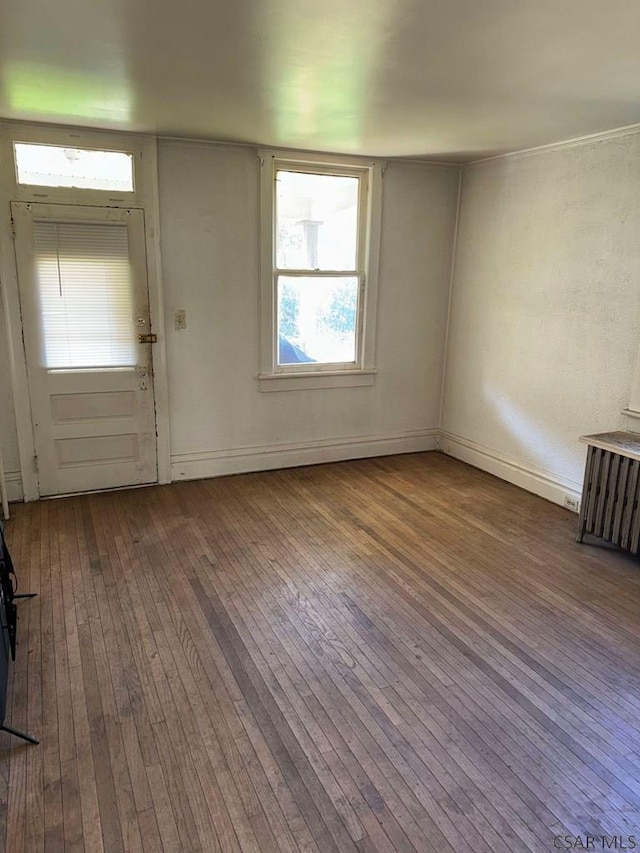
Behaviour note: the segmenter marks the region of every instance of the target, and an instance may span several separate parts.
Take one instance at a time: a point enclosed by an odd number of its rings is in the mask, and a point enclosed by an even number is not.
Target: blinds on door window
[[[43,366],[49,369],[101,368],[131,366],[136,362],[136,342],[131,267],[129,259],[128,230],[125,224],[95,224],[41,220],[34,222],[35,269],[41,316],[43,348]]]

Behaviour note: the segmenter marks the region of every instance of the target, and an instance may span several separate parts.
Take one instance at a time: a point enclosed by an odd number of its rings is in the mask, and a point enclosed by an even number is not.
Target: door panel
[[[44,496],[155,482],[157,475],[151,344],[139,342],[138,335],[150,333],[143,211],[58,205],[12,203],[12,211],[30,395],[40,494]]]
[[[103,436],[59,439],[55,441],[59,467],[65,467],[92,464],[111,464],[115,462],[136,462],[139,458],[137,435],[117,434],[112,436]]]
[[[105,392],[58,394],[51,394],[51,401],[52,419],[54,425],[91,421],[107,418],[130,418],[135,414],[136,395],[134,390],[118,392]]]

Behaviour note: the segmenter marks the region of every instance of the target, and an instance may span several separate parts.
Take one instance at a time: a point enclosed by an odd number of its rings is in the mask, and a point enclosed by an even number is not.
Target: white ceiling
[[[533,146],[640,122],[640,4],[635,0],[225,0],[0,0],[0,115],[6,118],[154,132],[161,134],[330,151],[463,160]]]

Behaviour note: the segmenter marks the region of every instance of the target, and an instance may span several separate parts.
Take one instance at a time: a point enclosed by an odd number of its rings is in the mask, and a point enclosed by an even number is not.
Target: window
[[[379,198],[381,170],[375,163],[366,165],[319,162],[268,156],[263,159],[262,200],[262,369],[259,379],[295,378],[299,381],[290,387],[341,384],[370,384],[373,380],[373,342],[379,233]],[[300,384],[300,378],[347,376],[357,377],[351,381]],[[361,380],[365,374],[371,378],[365,382]]]
[[[51,145],[14,142],[14,152],[18,185],[25,185],[88,189],[124,192],[134,192],[133,157],[130,153],[119,151],[97,150]]]

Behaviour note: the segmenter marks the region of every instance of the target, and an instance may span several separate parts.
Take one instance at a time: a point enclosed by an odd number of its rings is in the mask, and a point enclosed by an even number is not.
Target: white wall
[[[450,326],[442,423],[439,414],[450,256],[456,208],[458,170],[424,164],[390,162],[385,175],[378,334],[378,375],[372,387],[260,393],[255,379],[258,366],[258,161],[254,149],[168,141],[159,142],[159,176],[170,393],[173,476],[180,478],[433,447],[439,425],[445,450],[555,500],[580,489],[584,449],[576,440],[581,433],[640,426],[619,413],[628,401],[640,337],[640,135],[632,134],[474,165],[464,170]],[[0,439],[12,497],[19,497],[19,465],[5,337],[1,335],[0,354]],[[187,310],[187,331],[174,331],[172,313],[181,307]]]
[[[391,163],[385,171],[377,347],[377,377],[372,387],[262,393],[258,389],[258,162],[254,149],[162,140],[159,145],[159,177],[163,274],[167,319],[172,467],[175,479],[325,460],[433,448],[438,424],[451,251],[457,199],[458,170],[412,163]],[[179,309],[187,310],[187,330],[174,331],[172,314]]]
[[[385,172],[377,346],[377,375],[373,386],[269,393],[258,392],[258,158],[255,149],[200,143],[159,141],[159,186],[170,399],[172,473],[175,479],[362,456],[435,448],[438,427],[448,292],[459,175],[458,169],[411,163],[391,163]],[[5,335],[1,335],[0,346],[0,438],[12,499],[21,497],[18,453]],[[187,311],[187,330],[175,332],[172,313],[181,307]]]
[[[555,500],[580,489],[584,449],[576,440],[581,433],[640,426],[619,413],[628,401],[640,337],[640,134],[631,134],[474,165],[464,170],[448,347],[442,424],[439,415],[450,256],[456,208],[458,170],[424,164],[390,162],[385,174],[378,335],[378,375],[372,387],[260,393],[255,379],[258,366],[258,160],[254,149],[168,141],[159,142],[159,175],[170,392],[173,476],[180,478],[433,447],[439,425],[445,450]],[[4,334],[0,349],[0,439],[12,497],[19,497],[19,464]],[[187,331],[174,331],[172,313],[181,307],[187,310]]]
[[[585,449],[578,442],[579,434],[639,426],[619,413],[629,400],[633,369],[640,342],[640,135],[634,134],[477,164],[464,170],[448,345],[443,423],[443,449],[561,503],[563,493],[580,490]]]

